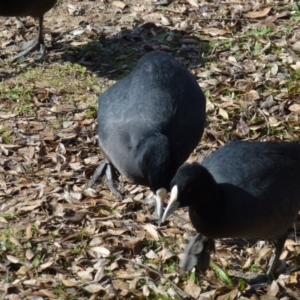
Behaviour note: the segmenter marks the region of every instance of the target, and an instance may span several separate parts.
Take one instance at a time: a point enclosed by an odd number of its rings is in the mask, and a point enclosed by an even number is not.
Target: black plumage
[[[0,0],[0,16],[30,16],[34,17],[39,18],[39,29],[38,36],[37,40],[26,49],[19,54],[13,58],[13,61],[17,60],[21,57],[26,55],[35,50],[39,50],[39,59],[45,55],[45,48],[43,34],[43,22],[44,14],[54,6],[57,0]]]
[[[158,214],[161,215],[163,200],[170,185],[171,179],[180,165],[185,161],[200,141],[204,129],[205,117],[205,97],[194,77],[185,69],[169,54],[158,51],[154,51],[147,54],[142,57],[132,72],[114,85],[99,97],[98,108],[98,133],[100,146],[108,162],[115,166],[121,174],[125,176],[134,183],[149,186],[156,195]],[[100,171],[96,171],[89,185],[92,186],[96,178],[104,168],[102,164]]]
[[[198,232],[211,239],[236,237],[251,238],[261,238],[275,241],[276,246],[275,255],[267,274],[275,273],[286,238],[287,230],[297,218],[300,202],[300,145],[292,143],[271,143],[236,141],[228,144],[214,153],[203,161],[202,165],[198,164],[184,165],[177,172],[171,183],[171,198],[163,217],[162,222],[178,207],[188,206],[191,222]]]

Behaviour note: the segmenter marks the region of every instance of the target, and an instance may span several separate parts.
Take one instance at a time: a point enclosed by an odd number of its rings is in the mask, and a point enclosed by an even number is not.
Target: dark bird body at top
[[[300,145],[293,143],[248,142],[236,141],[228,144],[217,151],[203,161],[202,165],[198,164],[184,165],[177,172],[171,183],[171,199],[162,219],[163,223],[173,211],[180,207],[188,206],[191,222],[198,232],[211,239],[236,237],[249,238],[261,238],[275,241],[276,245],[275,255],[267,274],[275,273],[277,266],[287,235],[287,230],[297,218],[300,205]]]
[[[39,49],[40,53],[40,57],[44,56],[45,52],[45,49],[43,35],[43,20],[44,14],[54,6],[57,0],[0,0],[0,16],[8,16],[6,17],[15,16],[30,16],[34,17],[39,18],[39,29],[38,38],[36,42],[16,56],[13,60],[16,60],[23,56],[24,56],[33,51]]]
[[[169,54],[158,51],[154,51],[147,54],[142,57],[132,72],[114,85],[99,97],[98,108],[98,133],[100,146],[106,157],[108,162],[115,166],[119,172],[134,183],[150,187],[155,194],[159,216],[162,211],[163,200],[169,188],[170,182],[179,166],[183,164],[199,142],[203,133],[205,121],[205,97],[194,77],[185,69]],[[95,182],[92,178],[90,186]]]

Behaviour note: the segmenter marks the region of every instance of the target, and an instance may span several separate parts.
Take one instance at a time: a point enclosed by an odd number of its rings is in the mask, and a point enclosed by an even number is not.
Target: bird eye
[[[191,187],[187,187],[185,190],[186,193],[190,193],[192,189]]]

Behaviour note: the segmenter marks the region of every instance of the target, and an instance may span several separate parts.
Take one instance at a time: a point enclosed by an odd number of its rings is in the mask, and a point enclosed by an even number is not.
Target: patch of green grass
[[[168,11],[168,7],[166,6],[157,6],[156,9],[157,11],[166,12]]]
[[[76,238],[76,241],[80,241],[81,242],[85,241],[89,238],[89,234],[83,229],[84,230],[81,230],[78,234]]]
[[[261,38],[265,38],[269,36],[270,34],[274,32],[274,31],[271,27],[265,26],[261,26],[261,27],[250,30],[249,35],[256,38],[257,39]]]
[[[56,261],[56,264],[60,266],[62,269],[67,270],[69,267],[69,262],[67,261],[62,257]]]
[[[249,269],[249,273],[250,272],[258,273],[261,269],[259,265],[253,264],[249,267],[248,271]]]
[[[170,43],[169,42],[170,34],[169,32],[163,32],[158,34],[151,40],[157,43],[166,44]],[[175,42],[179,42],[180,38],[181,40],[181,35],[176,33],[172,33],[172,41]]]
[[[299,11],[297,12],[291,16],[290,20],[298,23],[300,19],[300,12]]]
[[[2,215],[0,215],[8,221],[10,221],[19,220],[18,215],[15,213],[6,213]]]
[[[244,291],[247,287],[248,286],[247,282],[243,279],[238,279],[238,283],[239,289],[240,291]]]
[[[263,47],[261,43],[260,42],[256,42],[253,49],[252,50],[252,54],[255,56],[257,56],[261,54],[261,51]]]
[[[39,225],[36,221],[32,226],[32,233],[34,234],[38,234],[39,226]]]
[[[110,262],[114,262],[116,258],[117,257],[112,254],[111,253],[108,257],[108,260],[109,258]]]
[[[222,52],[230,50],[233,48],[236,42],[236,41],[232,40],[234,39],[229,38],[224,41],[218,41],[220,40],[214,41],[212,41],[210,45],[211,47],[211,53],[220,52]]]
[[[299,2],[294,2],[296,3],[287,4],[284,8],[285,11],[291,11],[292,13],[292,15],[290,17],[291,20],[299,20],[300,14],[300,7]]]
[[[97,94],[97,96],[100,94],[104,93],[107,89],[107,87],[103,87],[98,85],[92,84],[91,83],[90,88],[91,90]],[[114,84],[116,82],[113,82],[110,86]]]
[[[80,255],[82,253],[82,249],[78,248],[73,248],[75,249],[72,249],[71,253],[74,255]]]
[[[60,283],[54,286],[53,289],[53,291],[57,297],[57,299],[71,300],[84,299],[88,299],[90,298],[90,294],[88,293],[86,293],[81,289],[78,290],[76,287],[71,288],[66,286],[62,283]],[[98,296],[97,299],[100,299]],[[105,299],[107,298],[102,298]]]
[[[171,258],[164,263],[164,270],[168,273],[173,273],[178,271],[178,261],[177,259],[175,260]]]
[[[95,107],[96,108],[91,108],[86,110],[85,113],[86,117],[89,118],[96,118],[97,116],[97,108]]]
[[[67,288],[64,284],[60,283],[62,284],[57,284],[54,288],[54,292],[59,296],[61,296],[61,292],[65,292],[67,289]],[[68,298],[71,299],[73,298]],[[75,299],[74,297],[73,299]]]
[[[32,114],[34,110],[34,105],[32,103],[28,103],[28,104],[19,105],[16,110],[16,111],[18,115],[27,114]]]
[[[109,69],[117,70],[116,76],[115,76],[117,80],[123,77],[131,71],[136,64],[136,62],[139,57],[139,53],[131,48],[125,47],[121,45],[116,46],[115,43],[109,46],[104,46],[99,42],[93,41],[84,46],[79,50],[78,54],[79,58],[83,59],[84,58],[89,61],[97,63],[101,63],[101,64],[110,66]]]
[[[33,90],[33,86],[28,86],[21,84],[16,84],[15,86],[5,87],[4,86],[4,84],[0,84],[4,87],[3,89],[0,89],[0,96],[3,97],[9,97],[10,99],[19,100],[21,99],[27,101],[25,100],[29,101],[31,99],[30,94],[31,94]]]
[[[50,124],[50,128],[54,130],[60,130],[62,127],[64,120],[65,122],[65,117],[63,116],[58,115]]]
[[[41,243],[38,243],[36,244],[32,247],[32,250],[35,252],[41,252],[43,249],[43,247]]]
[[[290,78],[286,83],[284,87],[286,87],[287,88],[289,93],[291,97],[298,96],[300,93],[300,87],[299,83],[300,79],[300,70],[298,69],[296,70],[291,70],[290,74]]]
[[[158,242],[156,242],[152,240],[148,241],[150,240],[144,240],[143,243],[144,250],[145,249],[149,250],[150,249],[154,251],[161,247],[161,244]]]
[[[135,51],[132,49],[122,48],[118,48],[116,52],[114,53],[114,57],[112,58],[115,62],[116,68],[125,70],[125,71],[117,80],[122,78],[129,73],[130,73],[135,66],[137,61],[139,58],[139,53]],[[123,68],[126,67],[125,69]]]
[[[146,286],[146,280],[144,278],[140,278],[137,283],[137,288],[142,288],[145,284]]]
[[[32,98],[34,88],[32,84],[17,84],[13,86],[5,87],[3,83],[2,85],[0,82],[0,98],[8,99],[9,100],[5,100],[11,104],[6,107],[8,108],[3,108],[1,109],[5,112],[11,112],[11,108],[13,105],[14,109],[13,108],[14,112],[19,115],[22,114],[28,113],[32,113],[33,111],[33,104],[30,102]]]
[[[169,300],[174,298],[169,297],[165,297],[165,296],[161,294],[157,294],[152,291],[151,290],[149,297],[148,295],[147,299],[152,300]]]
[[[110,57],[112,54],[111,48],[105,47],[99,42],[97,41],[92,41],[80,48],[78,55],[81,57],[83,57],[89,55],[92,60],[94,59],[97,61],[103,57]]]
[[[32,266],[36,268],[37,267],[41,264],[41,260],[40,255],[36,255],[33,260],[32,262]]]
[[[201,52],[206,54],[210,52],[212,48],[211,43],[211,42],[206,41],[200,33],[197,32],[193,35],[197,38],[200,39],[199,44],[198,42],[197,47]]]
[[[103,86],[104,82],[81,65],[67,62],[65,63],[54,63],[47,66],[31,66],[18,76],[18,84],[13,81],[8,83],[0,83],[0,96],[6,104],[0,109],[4,112],[15,112],[19,115],[35,115],[39,107],[37,107],[33,98],[38,96],[38,101],[44,103],[49,109],[54,105],[52,96],[59,97],[59,101],[63,104],[75,104],[79,102],[82,109],[82,104],[96,109],[97,105],[97,95],[107,89],[107,86]],[[58,128],[60,128],[58,123]]]
[[[12,254],[16,255],[24,250],[22,250],[22,249],[15,244],[10,240],[10,237],[15,237],[16,239],[19,235],[20,237],[20,233],[10,228],[6,230],[2,230],[0,233],[0,257],[3,255],[7,255],[8,253],[12,255]]]
[[[232,286],[233,286],[233,282],[227,271],[216,264],[212,262],[210,262],[210,265],[215,272],[220,281],[227,285]]]
[[[202,279],[198,277],[195,272],[191,272],[190,277],[189,275],[188,281],[193,281],[195,284],[200,286],[201,282],[200,279]]]
[[[0,129],[0,135],[3,143],[5,144],[9,144],[13,143],[14,139],[12,135],[11,136],[12,131],[10,130],[6,130],[5,128],[1,128],[3,129]]]

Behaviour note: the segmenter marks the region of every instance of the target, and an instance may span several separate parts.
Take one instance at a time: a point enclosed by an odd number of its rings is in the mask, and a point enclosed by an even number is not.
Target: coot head
[[[205,198],[207,194],[211,194],[215,189],[217,184],[213,177],[206,168],[197,163],[194,163],[189,165],[186,164],[179,168],[171,182],[171,193],[170,200],[161,220],[163,222],[177,209],[181,207],[191,206]]]

